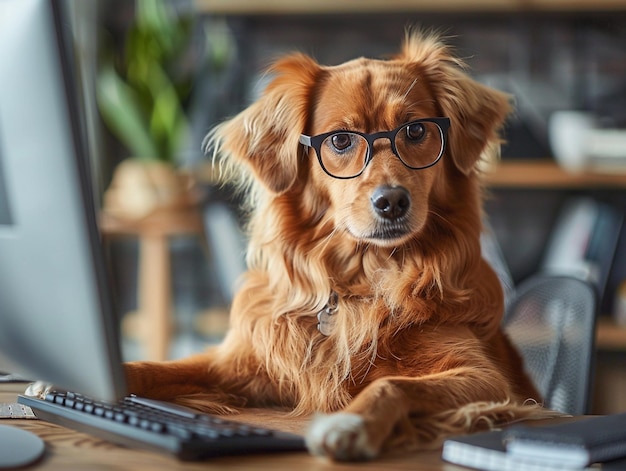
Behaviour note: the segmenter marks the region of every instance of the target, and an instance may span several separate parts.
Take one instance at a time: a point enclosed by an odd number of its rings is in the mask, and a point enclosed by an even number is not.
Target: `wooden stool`
[[[172,294],[171,272],[169,246],[169,237],[184,235],[204,235],[204,230],[200,210],[196,204],[187,207],[159,210],[141,219],[123,219],[104,212],[100,216],[100,231],[106,237],[130,235],[139,238],[138,297],[138,321],[139,338],[145,347],[146,359],[158,361],[167,360],[172,334],[172,320],[171,316]]]

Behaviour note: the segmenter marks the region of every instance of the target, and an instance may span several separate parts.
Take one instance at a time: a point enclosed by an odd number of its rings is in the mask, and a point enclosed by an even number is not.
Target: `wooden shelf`
[[[581,173],[570,173],[562,169],[552,160],[533,160],[511,161],[505,160],[498,163],[494,169],[486,172],[486,180],[490,188],[569,189],[586,189],[609,188],[626,189],[626,174],[585,172]]]
[[[313,14],[336,13],[354,13],[433,12],[485,12],[530,11],[609,11],[626,10],[626,3],[622,0],[477,0],[470,2],[463,0],[440,0],[436,2],[419,0],[280,0],[193,0],[197,11],[218,14],[246,15],[265,14]]]
[[[465,0],[444,0],[437,3],[423,0],[329,0],[226,0],[195,0],[195,5],[198,10],[210,13],[233,14],[313,14],[336,13],[359,13],[413,11],[470,11],[511,11],[517,9],[520,2],[513,0],[476,0],[469,5]]]
[[[626,326],[617,324],[614,320],[609,317],[605,317],[601,316],[598,321],[596,336],[596,348],[600,350],[609,351],[615,351],[626,352]]]

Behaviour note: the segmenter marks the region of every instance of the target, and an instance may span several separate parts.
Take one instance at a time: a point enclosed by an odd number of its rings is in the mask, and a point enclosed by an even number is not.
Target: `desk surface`
[[[439,451],[415,453],[383,457],[373,462],[335,464],[327,460],[310,456],[306,452],[217,458],[202,462],[182,462],[165,454],[121,447],[63,427],[37,420],[1,419],[0,424],[19,427],[39,435],[46,442],[46,453],[41,461],[27,469],[48,470],[86,469],[93,470],[165,470],[169,471],[182,470],[252,470],[270,469],[274,471],[340,470],[345,471],[375,469],[425,471],[460,471],[468,469],[441,462]],[[305,420],[285,417],[278,412],[258,410],[232,418],[267,425],[287,431],[301,431],[305,425]],[[25,384],[0,384],[0,402],[15,402],[17,393],[23,392]]]

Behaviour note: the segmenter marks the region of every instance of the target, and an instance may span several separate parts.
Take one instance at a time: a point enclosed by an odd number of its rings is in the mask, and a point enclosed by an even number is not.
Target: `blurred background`
[[[202,140],[212,126],[253,102],[267,81],[264,70],[277,56],[295,50],[312,55],[321,63],[331,65],[359,56],[384,57],[397,51],[408,25],[441,32],[479,81],[513,94],[518,109],[507,125],[501,161],[487,170],[488,187],[487,214],[515,282],[548,268],[573,270],[598,284],[606,336],[598,344],[600,362],[607,365],[623,365],[626,352],[626,284],[626,239],[621,229],[626,198],[626,3],[615,0],[497,0],[467,1],[375,0],[314,1],[246,0],[95,0],[69,2],[74,13],[77,49],[100,204],[104,211],[102,226],[118,296],[126,333],[125,355],[129,358],[180,357],[222,338],[228,320],[227,309],[237,275],[243,270],[245,239],[241,231],[239,206],[230,189],[214,186],[210,159],[203,155]],[[159,308],[172,321],[161,347],[146,347],[141,331],[151,328],[134,313]],[[612,381],[625,385],[623,366],[608,372]],[[566,235],[576,233],[586,240],[584,247],[573,246]],[[563,269],[563,259],[577,261]]]

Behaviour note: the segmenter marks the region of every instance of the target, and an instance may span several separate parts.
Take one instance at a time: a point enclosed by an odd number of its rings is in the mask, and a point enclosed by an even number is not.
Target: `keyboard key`
[[[171,434],[181,439],[186,440],[191,439],[194,435],[191,429],[182,426],[178,426],[170,423],[167,427],[167,431]]]

